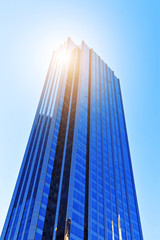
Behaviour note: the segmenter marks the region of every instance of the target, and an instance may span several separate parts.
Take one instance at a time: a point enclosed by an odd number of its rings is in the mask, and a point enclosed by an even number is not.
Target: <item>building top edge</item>
[[[105,65],[106,63],[106,65],[110,70],[116,78],[116,79],[120,80],[119,79],[115,74],[114,72],[108,65],[97,53],[94,49],[89,47],[83,39],[80,44],[77,45],[71,38],[72,37],[68,37],[67,40],[60,44],[58,48],[55,50],[52,51],[56,51],[60,46],[69,44],[70,46],[71,44],[73,49],[77,47],[77,49],[78,47],[81,51],[82,49],[83,44],[90,50],[99,57],[100,57],[100,58]]]

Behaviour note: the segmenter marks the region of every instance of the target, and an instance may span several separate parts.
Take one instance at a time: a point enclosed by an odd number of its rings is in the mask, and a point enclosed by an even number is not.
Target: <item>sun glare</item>
[[[62,63],[63,64],[67,64],[68,63],[70,59],[70,55],[71,55],[69,51],[64,51],[60,56],[60,60]]]

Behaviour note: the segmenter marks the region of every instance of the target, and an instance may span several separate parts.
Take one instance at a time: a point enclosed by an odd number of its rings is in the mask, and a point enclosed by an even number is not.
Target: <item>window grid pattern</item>
[[[79,93],[78,97],[77,110],[77,118],[76,118],[78,129],[76,138],[76,145],[75,164],[75,168],[73,184],[73,200],[71,222],[71,228],[70,239],[75,239],[79,240],[84,238],[85,204],[85,195],[86,171],[87,137],[87,128],[88,106],[88,88],[89,68],[88,64],[89,60],[89,50],[86,51],[86,46],[82,45],[81,59],[80,64],[80,72],[78,88]]]
[[[60,120],[62,109],[62,100],[61,98],[57,115],[55,127],[52,144],[50,154],[47,170],[45,181],[42,198],[38,221],[37,228],[36,232],[35,239],[42,239],[44,223],[45,219],[47,206],[49,194],[50,185],[51,181],[52,173],[54,162],[55,153],[56,149],[57,142],[59,129],[60,124]]]
[[[29,175],[29,168],[31,167],[33,158],[31,156],[32,151],[34,151],[34,149],[32,150],[33,147],[31,146],[37,142],[37,130],[41,128],[40,127],[41,120],[39,124],[39,119],[38,117],[38,121],[34,129],[31,139],[31,141],[27,155],[23,170],[18,188],[16,195],[16,196],[13,207],[13,211],[12,211],[10,219],[8,228],[6,234],[5,239],[8,239],[10,234],[14,235],[16,225],[16,221],[15,223],[14,218],[16,213],[16,217],[17,219],[17,206],[19,200],[20,202],[20,207],[22,202],[24,196],[24,192],[27,181],[28,180],[26,180]],[[12,233],[11,231],[11,227],[13,227]],[[20,193],[21,195],[21,198],[17,198],[20,196]],[[19,207],[18,207],[19,210],[21,208]],[[21,193],[21,189],[22,191],[22,195]],[[18,214],[19,216],[19,212],[18,210]],[[28,169],[27,171],[25,170]],[[23,186],[24,183],[24,188]]]
[[[140,224],[135,194],[131,164],[129,158],[129,151],[125,126],[123,109],[121,99],[119,83],[118,79],[115,77],[113,72],[100,60],[98,56],[93,53],[92,58],[91,97],[91,111],[90,116],[91,120],[90,139],[90,196],[89,222],[89,231],[90,239],[103,239],[104,235],[106,239],[112,239],[114,233],[114,239],[118,240],[121,234],[123,239],[142,239]],[[118,223],[118,217],[120,220],[120,224],[121,230],[119,230]],[[101,193],[104,199],[101,206]]]
[[[116,104],[118,115],[118,120],[120,136],[122,153],[123,158],[124,172],[126,188],[127,200],[129,215],[131,226],[131,230],[132,238],[135,239],[143,239],[142,235],[139,217],[138,211],[138,207],[136,203],[135,187],[134,185],[133,178],[133,174],[131,164],[129,149],[127,137],[126,128],[122,103],[120,88],[118,79],[115,78],[114,84],[116,96]]]

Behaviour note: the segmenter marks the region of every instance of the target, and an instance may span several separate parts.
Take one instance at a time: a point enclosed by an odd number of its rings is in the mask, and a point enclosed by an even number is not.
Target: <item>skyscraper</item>
[[[132,168],[123,109],[119,80],[110,69],[96,53],[82,42],[81,46],[77,46],[69,39],[53,53],[38,107],[24,157],[0,240],[17,239],[33,239],[60,240],[64,239],[77,240],[83,239],[96,240],[143,240],[136,194]]]

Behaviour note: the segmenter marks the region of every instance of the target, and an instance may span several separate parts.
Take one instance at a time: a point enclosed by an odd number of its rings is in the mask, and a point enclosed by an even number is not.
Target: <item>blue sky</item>
[[[0,6],[0,105],[1,112],[0,123],[0,191],[1,195],[0,202],[0,233],[4,222],[18,174],[38,103],[42,88],[49,64],[52,52],[55,48],[69,36],[78,44],[84,40],[88,46],[94,49],[111,68],[120,79],[130,146],[133,167],[139,206],[144,238],[146,240],[157,239],[159,235],[160,223],[160,145],[160,51],[160,4],[156,1],[139,0],[131,1],[106,1],[82,1],[53,1],[1,1]]]

